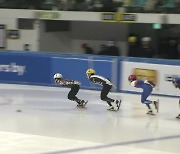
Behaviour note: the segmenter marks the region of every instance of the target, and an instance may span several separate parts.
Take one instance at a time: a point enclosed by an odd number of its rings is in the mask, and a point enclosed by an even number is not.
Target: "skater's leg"
[[[141,101],[143,104],[147,104],[147,105],[151,104],[153,102],[149,100],[148,99],[147,101],[148,95],[149,97],[152,91],[152,87],[149,85],[147,85],[143,90],[141,97]],[[148,107],[149,107],[150,106],[148,106]]]
[[[148,86],[144,88],[142,93],[141,96],[141,102],[146,105],[148,109],[148,113],[151,113],[152,111],[150,104],[153,102],[149,100],[147,100],[147,99],[149,95],[150,95],[152,91],[152,87]]]
[[[113,86],[108,85],[104,85],[101,92],[101,100],[106,101],[107,102],[109,106],[108,110],[118,110],[120,106],[121,101],[115,100],[111,98],[110,98],[107,96],[110,91],[112,87]]]
[[[106,101],[110,106],[111,102],[115,102],[113,101],[115,100],[108,97],[107,96],[110,91],[112,87],[113,86],[108,85],[104,85],[101,91],[101,96],[100,94],[101,100]]]
[[[79,99],[76,95],[78,92],[80,88],[80,86],[79,85],[75,85],[71,87],[71,89],[68,94],[68,99],[74,101],[75,101],[79,104],[76,106],[80,107],[84,107],[87,103],[87,101]]]
[[[76,97],[76,95],[78,92],[80,88],[79,85],[75,85],[71,87],[71,89],[68,94],[68,99],[73,101],[77,101],[75,102],[80,103],[81,100],[80,99]]]

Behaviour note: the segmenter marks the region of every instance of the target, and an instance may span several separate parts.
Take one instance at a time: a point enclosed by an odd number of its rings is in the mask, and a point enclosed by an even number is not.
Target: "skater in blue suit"
[[[180,90],[180,77],[176,77],[172,79],[172,82],[175,87],[175,88],[179,88]],[[180,119],[180,113],[176,118]],[[180,105],[180,99],[179,101],[179,107]]]
[[[157,111],[158,113],[159,103],[158,101],[152,101],[147,99],[150,94],[151,94],[153,89],[155,86],[151,81],[145,80],[137,80],[137,79],[136,75],[130,75],[128,78],[129,81],[131,85],[132,86],[134,87],[143,89],[143,91],[141,95],[141,102],[147,106],[148,107],[148,111],[147,114],[154,114],[152,109],[150,105],[151,104],[152,104],[156,107],[155,108]]]

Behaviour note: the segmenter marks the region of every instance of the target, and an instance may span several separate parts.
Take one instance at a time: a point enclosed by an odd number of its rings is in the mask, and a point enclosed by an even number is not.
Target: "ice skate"
[[[153,103],[155,107],[156,111],[157,109],[157,114],[159,111],[159,100],[155,101],[153,101]]]
[[[120,100],[114,100],[116,101],[109,103],[111,104],[107,103],[110,105],[110,108],[114,107],[112,108],[114,109],[110,109],[108,110],[114,111],[118,111],[120,107],[121,101],[122,100],[118,101]],[[112,107],[111,106],[112,104]]]
[[[119,110],[121,103],[121,99],[120,101],[118,100],[115,101],[117,108],[117,110]]]
[[[115,110],[113,106],[108,106],[110,107],[106,110],[112,111],[116,111]]]
[[[180,119],[180,114],[175,118]]]
[[[86,105],[88,101],[82,100],[78,103],[77,107],[79,107],[84,108]]]
[[[152,110],[153,109],[149,109],[147,113],[145,114],[154,115],[155,115]]]

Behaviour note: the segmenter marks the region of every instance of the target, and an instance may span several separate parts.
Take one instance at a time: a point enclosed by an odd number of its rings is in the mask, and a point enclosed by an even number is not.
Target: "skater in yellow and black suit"
[[[119,109],[121,102],[122,101],[112,99],[107,96],[113,86],[112,82],[108,79],[104,77],[99,75],[95,75],[95,70],[91,68],[89,69],[87,69],[86,74],[89,80],[94,83],[97,84],[101,85],[103,87],[101,91],[101,100],[105,101],[107,102],[109,106],[108,110],[115,111]]]

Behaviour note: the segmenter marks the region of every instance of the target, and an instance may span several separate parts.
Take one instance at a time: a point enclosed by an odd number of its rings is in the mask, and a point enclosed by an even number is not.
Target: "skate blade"
[[[156,103],[157,107],[156,105],[157,114],[159,111],[159,98],[157,101],[157,105]]]
[[[120,101],[117,105],[117,110],[119,110],[121,105],[122,100],[120,100]]]
[[[116,109],[106,109],[109,111],[118,111],[119,109],[114,110]]]
[[[106,109],[109,111],[116,111],[118,110],[110,109]]]
[[[155,115],[157,114],[151,113],[147,113],[146,114],[151,115]]]
[[[85,101],[83,105],[84,108],[88,102],[89,101]]]

